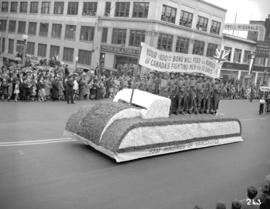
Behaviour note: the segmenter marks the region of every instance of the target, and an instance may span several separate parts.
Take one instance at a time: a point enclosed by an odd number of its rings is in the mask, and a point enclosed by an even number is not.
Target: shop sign
[[[224,30],[232,30],[247,31],[259,31],[264,30],[264,26],[260,25],[252,24],[225,24],[224,26]]]
[[[184,54],[171,52],[161,51],[146,44],[142,43],[141,55],[140,56],[139,64],[149,69],[158,71],[163,72],[170,72],[193,73],[201,73],[214,78],[219,78],[221,63],[218,63],[214,60],[204,56],[189,54]]]
[[[225,24],[224,26],[224,30],[228,30],[230,31],[234,30],[239,31],[254,31],[258,32],[258,40],[264,40],[265,38],[265,27],[263,25],[255,24]]]
[[[138,49],[134,49],[130,48],[122,47],[107,45],[101,45],[101,51],[104,52],[108,52],[116,54],[126,55],[135,56],[139,56],[140,52],[140,50]]]
[[[258,42],[256,46],[256,50],[255,52],[257,57],[269,57],[270,55],[270,43],[268,42]]]

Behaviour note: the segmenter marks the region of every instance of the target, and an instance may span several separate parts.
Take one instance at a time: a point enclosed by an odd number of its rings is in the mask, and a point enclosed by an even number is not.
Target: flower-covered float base
[[[173,115],[167,118],[164,112],[168,109],[166,105],[170,105],[170,101],[159,97],[154,95],[152,100],[156,102],[150,102],[140,107],[138,100],[135,107],[121,102],[103,101],[91,107],[84,107],[72,115],[69,119],[66,125],[65,136],[71,137],[79,140],[112,158],[117,162],[122,162],[147,157],[182,151],[243,141],[241,134],[241,125],[238,119],[227,118],[219,116],[207,115],[189,115],[185,116],[181,115],[177,116]],[[157,107],[152,103],[158,102],[159,99],[162,99],[164,106],[158,108],[163,110],[163,116],[164,117],[160,117],[160,112],[156,111],[159,116],[156,118],[153,110],[150,110],[151,114],[146,113],[151,107]],[[136,91],[137,97],[140,93],[144,94],[144,92]]]

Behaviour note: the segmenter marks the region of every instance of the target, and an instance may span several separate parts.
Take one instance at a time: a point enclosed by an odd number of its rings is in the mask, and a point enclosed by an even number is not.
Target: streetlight
[[[76,55],[75,60],[75,72],[77,69],[78,55],[77,57]]]
[[[0,67],[2,67],[3,62],[3,58],[1,57],[2,51],[2,34],[0,34]],[[2,59],[2,60],[1,61],[1,59]]]
[[[24,45],[23,50],[23,55],[22,60],[23,58],[22,62],[23,60],[23,67],[25,65],[26,57],[26,44],[28,37],[27,33],[26,35],[25,33],[22,37],[24,42],[23,45],[24,43],[23,47]]]

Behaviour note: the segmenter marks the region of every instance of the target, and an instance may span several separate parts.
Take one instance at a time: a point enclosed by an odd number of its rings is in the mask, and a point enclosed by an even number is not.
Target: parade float
[[[241,125],[238,119],[226,118],[221,116],[205,115],[191,115],[187,117],[173,115],[169,116],[170,103],[169,99],[138,90],[124,89],[117,94],[113,101],[105,101],[99,102],[93,106],[82,107],[70,117],[66,125],[65,136],[71,137],[77,139],[119,162],[128,161],[141,158],[187,150],[214,146],[242,141],[241,132]],[[132,96],[132,104],[129,103]]]
[[[69,118],[66,124],[65,131],[65,136],[77,139],[119,162],[123,162],[142,158],[188,150],[214,146],[243,141],[241,134],[241,125],[239,119],[227,118],[222,116],[202,114],[203,115],[169,115],[170,110],[171,100],[167,98],[136,89],[123,89],[117,93],[113,101],[99,101],[93,105],[82,107]],[[158,71],[173,72],[181,70],[186,73],[203,73],[214,78],[219,76],[216,63],[208,58],[195,55],[182,55],[170,53],[162,54],[162,52],[144,44],[141,51],[140,63],[141,65]]]

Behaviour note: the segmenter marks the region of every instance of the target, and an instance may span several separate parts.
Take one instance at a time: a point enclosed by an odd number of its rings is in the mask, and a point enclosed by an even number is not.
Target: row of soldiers
[[[208,77],[195,75],[189,75],[169,74],[171,75],[162,74],[161,77],[154,77],[153,80],[152,85],[147,85],[147,81],[146,81],[146,85],[142,85],[142,81],[135,82],[134,88],[137,88],[143,90],[148,91],[155,94],[166,97],[171,99],[171,114],[189,114],[193,113],[195,114],[202,113],[215,114],[217,113],[218,105],[220,100],[221,88],[221,84],[219,79],[213,79]],[[147,80],[151,80],[149,77]]]
[[[196,83],[194,86],[190,85],[175,86],[175,89],[173,89],[170,96],[171,102],[171,113],[174,114],[196,113],[194,114],[203,113],[216,114],[218,108],[220,97],[219,80],[212,83],[208,82],[202,83]]]

